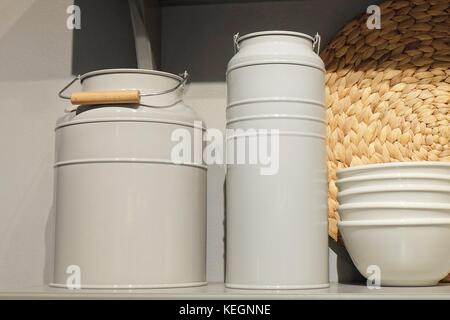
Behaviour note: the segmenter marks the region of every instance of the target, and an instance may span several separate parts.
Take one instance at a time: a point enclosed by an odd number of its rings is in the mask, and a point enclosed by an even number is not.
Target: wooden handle
[[[119,104],[140,104],[140,94],[139,90],[123,90],[121,91],[104,91],[82,92],[77,92],[72,94],[70,100],[73,105],[90,105]]]

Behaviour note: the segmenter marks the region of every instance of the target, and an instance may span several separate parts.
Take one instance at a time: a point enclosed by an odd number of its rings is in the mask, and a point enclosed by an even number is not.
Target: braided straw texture
[[[408,1],[386,1],[381,4],[381,29],[370,30],[365,24],[369,16],[365,14],[346,25],[321,54],[326,66],[327,148],[329,184],[329,234],[333,239],[338,240],[337,188],[335,184],[337,169],[361,164],[424,160],[437,161],[450,161],[450,35],[449,0],[412,0]]]

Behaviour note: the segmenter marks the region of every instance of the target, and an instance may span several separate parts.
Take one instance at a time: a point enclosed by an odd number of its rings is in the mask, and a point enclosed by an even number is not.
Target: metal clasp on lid
[[[321,38],[321,37],[318,32],[317,32],[315,36],[314,37],[313,43],[312,47],[313,45],[313,49],[319,56],[320,52]]]
[[[81,76],[82,75],[78,75],[73,79],[63,88],[58,92],[58,95],[60,98],[70,100],[71,97],[69,96],[64,95],[63,93],[77,81],[80,80]]]
[[[239,45],[239,41],[238,43],[240,35],[239,32],[237,33],[233,36],[234,50],[235,55],[239,50],[240,48]]]

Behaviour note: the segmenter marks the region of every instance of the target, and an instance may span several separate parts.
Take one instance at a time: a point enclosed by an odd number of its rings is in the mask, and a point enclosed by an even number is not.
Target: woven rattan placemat
[[[321,54],[326,66],[327,145],[329,185],[329,233],[332,238],[338,239],[337,189],[335,183],[336,169],[361,164],[421,160],[450,161],[450,33],[449,0],[412,0],[408,1],[386,1],[381,4],[381,29],[369,29],[366,24],[369,15],[365,14],[347,24]]]

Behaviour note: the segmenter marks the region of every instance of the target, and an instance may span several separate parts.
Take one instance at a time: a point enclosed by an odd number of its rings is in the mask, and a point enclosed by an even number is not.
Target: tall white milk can
[[[236,35],[234,39],[236,53],[229,63],[227,73],[228,100],[227,111],[227,153],[234,155],[228,161],[226,183],[226,286],[230,288],[255,289],[295,289],[324,288],[329,286],[328,272],[327,185],[325,146],[324,65],[318,54],[320,38],[296,32],[278,31],[255,32],[244,36]],[[246,152],[242,156],[242,145]]]
[[[177,159],[173,155],[183,136],[190,143],[200,143],[200,153],[202,148],[202,141],[194,141],[194,136],[204,129],[196,121],[200,119],[193,110],[182,102],[182,93],[186,77],[158,71],[135,69],[112,69],[90,72],[79,77],[82,92],[72,96],[72,102],[92,99],[93,103],[81,106],[67,113],[57,121],[56,130],[55,194],[56,224],[54,278],[52,285],[57,287],[100,288],[158,288],[206,285],[206,167],[201,158],[192,156]],[[122,101],[117,103],[114,97],[126,95],[129,91],[139,93],[138,102]]]

